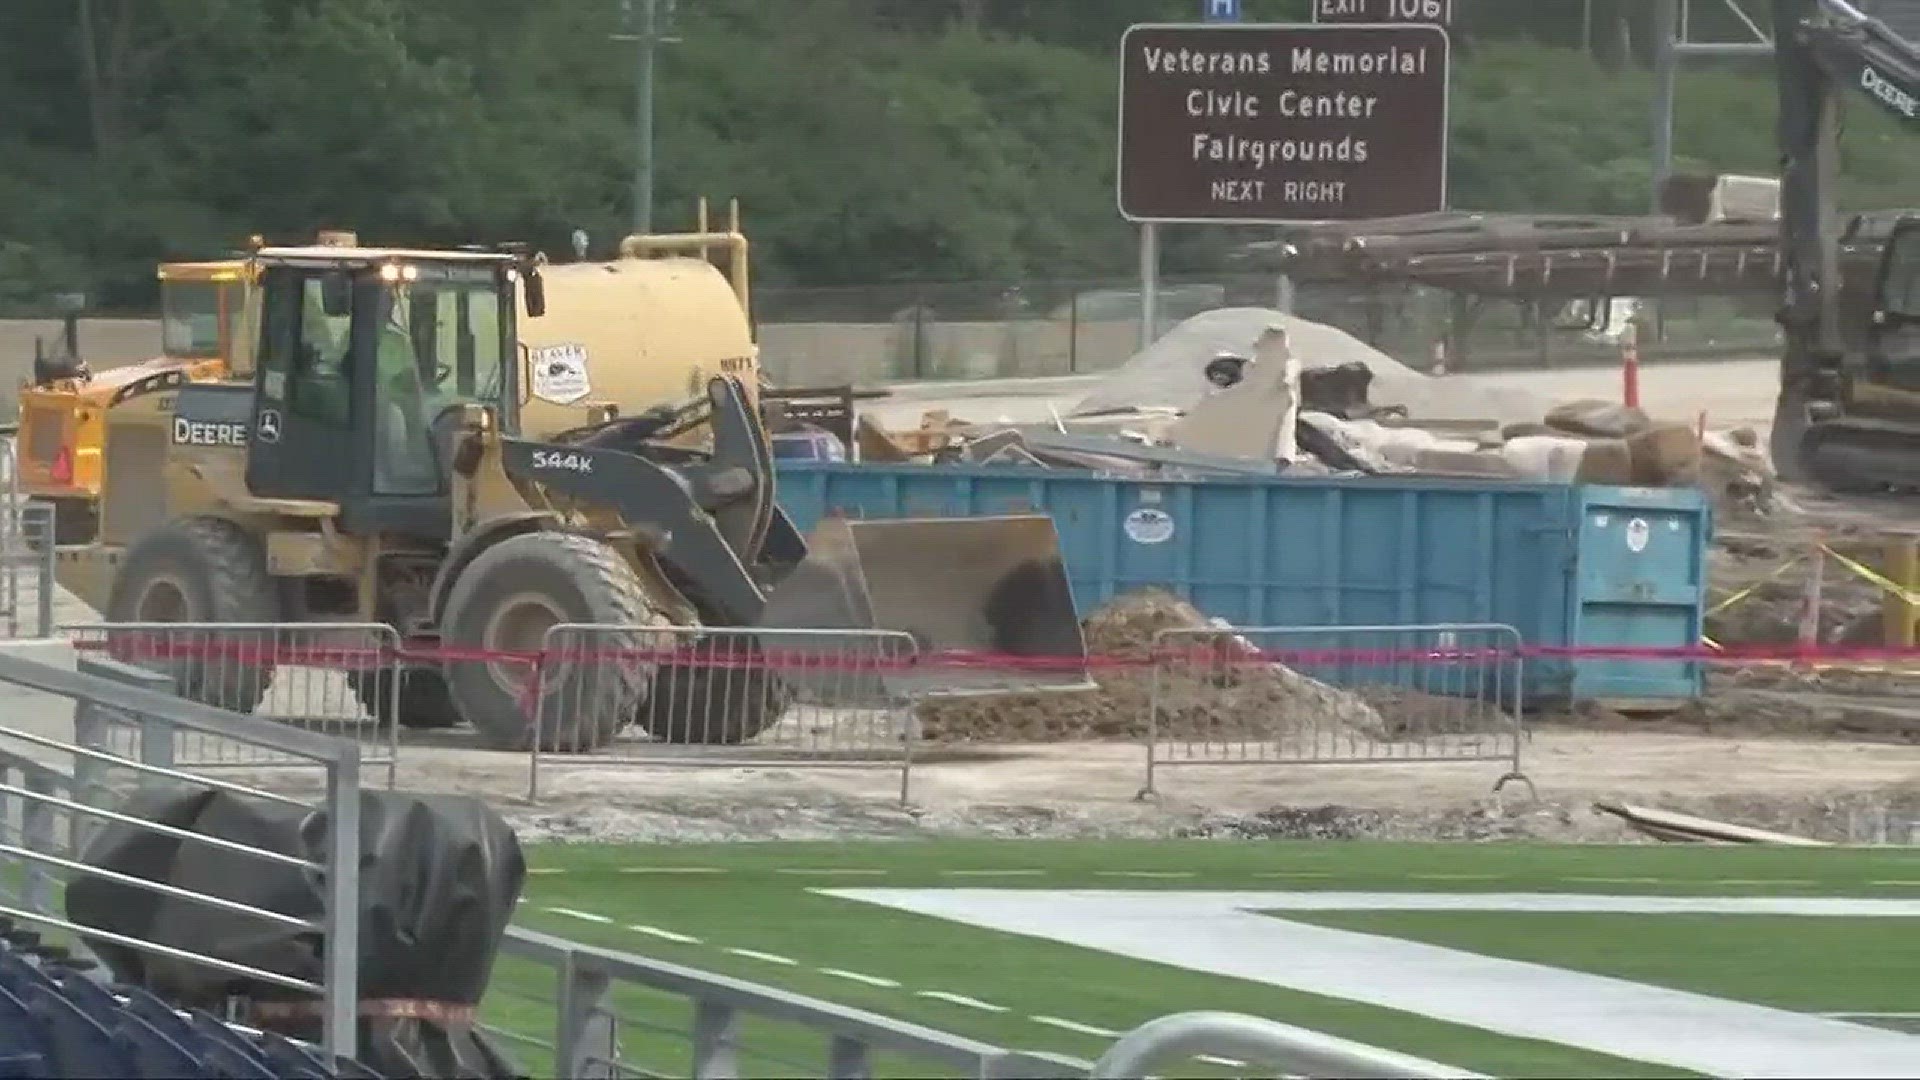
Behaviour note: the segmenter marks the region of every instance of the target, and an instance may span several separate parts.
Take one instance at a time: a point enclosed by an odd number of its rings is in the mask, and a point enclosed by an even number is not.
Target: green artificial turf
[[[520,924],[578,940],[770,984],[1011,1047],[1096,1058],[1112,1039],[1046,1027],[1031,1018],[1047,1015],[1119,1031],[1167,1013],[1206,1008],[1252,1013],[1495,1075],[1518,1076],[1675,1076],[1673,1070],[1490,1033],[1375,1007],[1170,967],[820,895],[818,889],[868,887],[1483,891],[1900,897],[1920,894],[1920,853],[1899,849],[1826,849],[1417,845],[1246,841],[1100,842],[919,842],[535,847]],[[551,1025],[551,975],[507,963],[489,1000],[489,1018],[541,1037]],[[776,1075],[825,1060],[818,1038],[796,1028],[757,1023],[743,1033],[743,1066],[754,1075]],[[685,1040],[636,1033],[629,1054],[643,1068],[670,1073],[687,1069]],[[621,1009],[685,1031],[685,1002],[623,990]],[[1828,1001],[1810,993],[1808,1011],[1878,1008],[1869,994]],[[924,989],[968,996],[1005,1010],[992,1013],[916,994]],[[1565,955],[1520,956],[1581,970],[1585,954],[1574,948]],[[1814,927],[1804,952],[1833,951],[1833,929]],[[898,987],[872,986],[827,974],[832,967],[900,983]],[[627,928],[637,924],[701,938],[698,944],[669,941]],[[1700,989],[1755,1001],[1730,971],[1725,982]],[[1776,934],[1797,935],[1804,924],[1857,920],[1772,919]],[[881,1069],[887,1075],[928,1074],[925,1064],[890,1060]],[[1431,926],[1481,926],[1454,913],[1435,914]],[[1682,932],[1655,931],[1645,949],[1657,953]],[[1315,911],[1303,921],[1342,925],[1347,913]],[[726,951],[732,947],[794,959],[790,966]],[[1517,920],[1501,913],[1483,920],[1491,935]],[[582,911],[615,920],[604,925],[548,910]],[[1650,920],[1609,916],[1635,934]],[[1208,1065],[1179,1071],[1223,1075],[1233,1071]],[[1494,955],[1516,955],[1509,949],[1461,945]],[[515,1004],[511,991],[540,999]]]

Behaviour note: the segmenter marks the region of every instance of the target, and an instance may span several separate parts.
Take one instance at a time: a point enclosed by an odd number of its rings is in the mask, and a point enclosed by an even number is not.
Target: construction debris
[[[1260,662],[1254,646],[1167,591],[1152,589],[1117,598],[1084,620],[1089,654],[1134,661],[1152,657],[1157,634],[1166,630],[1220,631],[1180,636],[1177,647],[1218,657],[1218,662],[1165,664],[1158,670],[1158,710],[1154,710],[1155,671],[1152,666],[1117,665],[1094,672],[1099,688],[1090,692],[1013,694],[926,700],[916,707],[919,738],[930,743],[1017,743],[1139,740],[1145,736],[1152,715],[1159,739],[1276,739],[1320,736],[1344,740],[1390,738],[1391,732],[1381,713],[1357,695],[1301,675],[1279,664]]]
[[[1614,802],[1597,802],[1594,810],[1617,817],[1638,831],[1656,839],[1673,842],[1735,843],[1809,847],[1830,845],[1824,842],[1794,835],[1746,827],[1669,811]]]
[[[1752,431],[1707,431],[1702,424],[1655,419],[1640,408],[1597,400],[1544,403],[1530,394],[1468,378],[1435,377],[1416,372],[1340,330],[1266,308],[1214,310],[1187,320],[1116,370],[1075,407],[1046,424],[968,424],[941,411],[927,413],[917,431],[883,432],[863,421],[859,433],[862,460],[1021,465],[1097,471],[1101,474],[1172,480],[1227,475],[1358,476],[1391,474],[1651,487],[1703,486],[1719,504],[1765,514],[1777,499],[1773,467]]]

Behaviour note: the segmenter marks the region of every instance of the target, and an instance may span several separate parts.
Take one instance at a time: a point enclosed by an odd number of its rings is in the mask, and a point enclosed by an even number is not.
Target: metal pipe
[[[1156,1062],[1204,1054],[1242,1058],[1293,1075],[1348,1078],[1352,1080],[1411,1080],[1415,1078],[1479,1079],[1479,1074],[1316,1032],[1250,1016],[1221,1012],[1188,1012],[1150,1021],[1119,1039],[1096,1063],[1090,1075],[1096,1080],[1118,1080],[1148,1076]]]
[[[1673,116],[1678,74],[1678,0],[1655,0],[1655,89],[1652,114],[1651,209],[1656,214],[1661,211],[1661,193],[1673,167]]]

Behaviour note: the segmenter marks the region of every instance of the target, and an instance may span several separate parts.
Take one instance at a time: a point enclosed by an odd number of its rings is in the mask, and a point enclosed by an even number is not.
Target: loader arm
[[[534,484],[559,501],[613,510],[644,546],[652,551],[700,594],[692,599],[725,625],[753,625],[759,620],[767,597],[721,528],[721,520],[701,505],[750,481],[731,470],[662,464],[627,451],[576,443],[568,444],[502,439],[502,464],[509,478]]]
[[[1844,0],[1773,0],[1779,109],[1777,134],[1782,161],[1780,248],[1783,255],[1782,307],[1777,317],[1786,338],[1771,444],[1776,466],[1784,479],[1804,479],[1803,440],[1809,427],[1809,406],[1838,398],[1845,352],[1840,309],[1839,232],[1835,202],[1839,162],[1838,142],[1842,91],[1851,86],[1912,129],[1920,129],[1920,48]]]

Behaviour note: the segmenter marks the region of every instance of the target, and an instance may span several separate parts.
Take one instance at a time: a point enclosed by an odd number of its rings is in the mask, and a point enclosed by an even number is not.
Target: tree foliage
[[[13,0],[0,6],[0,93],[10,121],[0,127],[0,304],[82,287],[106,304],[144,302],[156,259],[215,255],[256,232],[290,240],[324,227],[349,227],[378,240],[445,243],[524,239],[561,252],[577,226],[608,251],[632,221],[636,44],[622,39],[641,0]],[[657,70],[657,223],[684,228],[697,195],[742,200],[766,278],[815,284],[969,278],[1012,280],[1126,272],[1134,238],[1113,208],[1115,43],[1131,22],[1192,19],[1197,0],[681,0]],[[1458,0],[1451,192],[1460,208],[1634,212],[1648,201],[1650,5],[1638,0],[1597,0],[1591,5],[1520,0]],[[1676,142],[1687,162],[1724,171],[1774,172],[1772,79],[1764,61],[1690,65],[1683,80]],[[1912,147],[1871,109],[1855,108],[1846,148],[1850,200],[1881,205],[1919,202],[1901,166]],[[1236,237],[1219,228],[1174,234],[1171,257],[1196,263]],[[1250,19],[1302,20],[1308,0],[1245,0]],[[1699,5],[1704,36],[1742,33],[1718,5]]]

